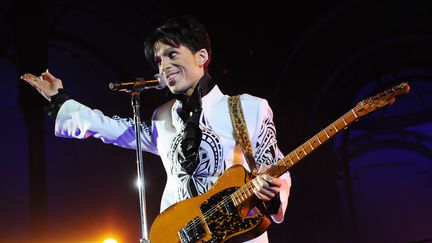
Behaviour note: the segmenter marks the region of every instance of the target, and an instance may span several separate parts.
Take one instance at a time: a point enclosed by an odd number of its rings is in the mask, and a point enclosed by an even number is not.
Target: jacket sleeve
[[[96,109],[92,109],[72,99],[71,99],[64,102],[57,114],[55,125],[55,135],[59,137],[84,139],[89,137],[93,137],[102,140],[103,142],[126,148],[132,149],[136,149],[135,127],[132,119],[121,118],[117,116],[111,117],[106,116],[100,111]],[[140,133],[142,144],[141,146],[143,150],[151,153],[158,154],[156,147],[154,144],[151,130],[153,126],[143,123],[141,125],[141,133]]]

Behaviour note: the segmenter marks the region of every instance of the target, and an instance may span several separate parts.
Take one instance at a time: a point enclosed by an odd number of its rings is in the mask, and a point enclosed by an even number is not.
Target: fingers
[[[263,173],[268,170],[271,166],[265,163],[262,163],[259,168],[258,171],[258,173]]]
[[[43,74],[42,72],[42,76],[44,79],[45,80],[49,82],[53,82],[55,80],[53,79],[57,79],[49,72],[48,68]]]
[[[42,73],[40,77],[40,79],[44,80],[45,81],[50,83],[54,81],[47,75],[48,74]]]
[[[37,77],[32,74],[27,73],[23,75],[20,78],[29,83],[30,84],[37,84]]]
[[[28,83],[33,87],[36,88],[40,93],[40,83],[38,83],[42,80],[40,78],[32,74],[28,73],[27,73],[19,77]]]
[[[279,192],[281,184],[280,179],[269,176],[264,174],[265,175],[260,175],[258,176],[252,181],[254,185],[254,192],[256,196],[260,199],[264,201],[268,201],[272,198]]]
[[[28,73],[26,73],[20,77],[22,79],[33,85],[38,84],[38,82],[43,81],[41,80],[51,83],[56,79],[51,73],[49,73],[48,69],[44,72],[38,77],[32,74]]]

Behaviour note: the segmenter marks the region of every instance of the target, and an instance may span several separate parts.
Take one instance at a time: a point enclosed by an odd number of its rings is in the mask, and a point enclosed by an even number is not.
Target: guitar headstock
[[[396,97],[407,94],[411,88],[407,82],[404,82],[400,84],[386,90],[373,96],[363,100],[358,103],[354,109],[356,113],[359,117],[366,115],[369,113],[392,104],[396,101]]]

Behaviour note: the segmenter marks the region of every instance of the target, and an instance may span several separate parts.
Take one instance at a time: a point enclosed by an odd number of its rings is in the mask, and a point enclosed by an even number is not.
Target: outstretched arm
[[[98,110],[90,108],[72,99],[68,98],[66,93],[62,92],[63,86],[62,81],[54,76],[47,70],[38,76],[28,73],[21,76],[22,79],[31,85],[44,97],[51,102],[51,106],[46,110],[49,115],[55,118],[55,135],[59,137],[74,138],[83,139],[89,137],[94,137],[100,139],[104,142],[127,148],[135,148],[135,128],[131,119],[124,119],[117,117],[108,117]],[[153,140],[151,133],[151,125],[144,123],[142,124],[142,149],[149,152],[157,154],[158,152]]]

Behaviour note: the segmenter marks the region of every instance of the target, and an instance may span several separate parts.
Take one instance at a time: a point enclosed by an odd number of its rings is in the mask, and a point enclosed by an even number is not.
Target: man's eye
[[[176,57],[177,53],[173,52],[169,53],[169,58],[173,59],[174,58]]]

